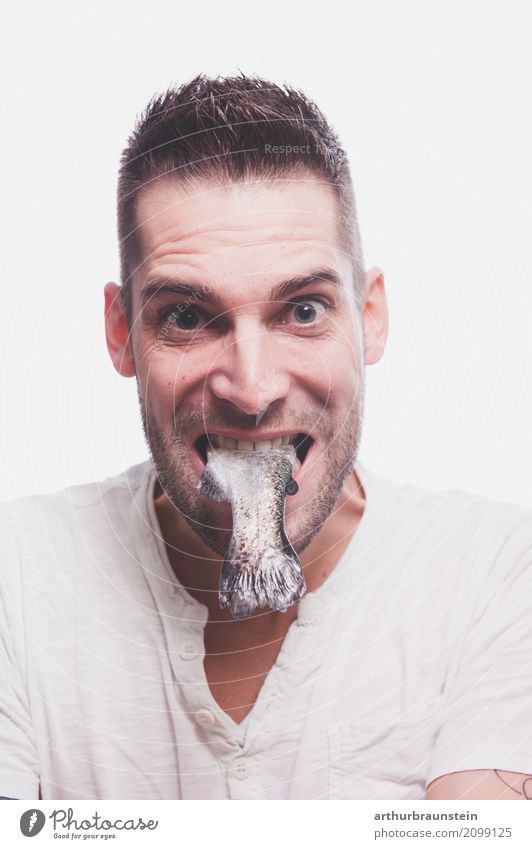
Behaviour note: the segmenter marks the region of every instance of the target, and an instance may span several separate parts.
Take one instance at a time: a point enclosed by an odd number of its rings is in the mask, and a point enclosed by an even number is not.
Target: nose
[[[268,406],[274,402],[288,395],[290,380],[285,364],[280,363],[282,353],[279,349],[279,342],[272,338],[273,334],[260,330],[247,328],[235,334],[213,364],[208,378],[209,388],[216,398],[229,402],[243,412],[257,416],[257,425]]]

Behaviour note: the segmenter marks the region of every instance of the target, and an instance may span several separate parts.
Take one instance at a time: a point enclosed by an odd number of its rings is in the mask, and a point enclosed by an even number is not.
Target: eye
[[[193,331],[198,329],[201,325],[202,318],[198,310],[192,307],[177,306],[173,308],[163,316],[164,324],[182,331]]]
[[[186,330],[195,329],[199,323],[199,316],[196,310],[188,308],[188,309],[176,312],[174,322],[178,328]]]
[[[322,301],[315,299],[307,299],[306,301],[294,302],[290,305],[289,310],[296,324],[312,324],[322,316],[326,309]]]

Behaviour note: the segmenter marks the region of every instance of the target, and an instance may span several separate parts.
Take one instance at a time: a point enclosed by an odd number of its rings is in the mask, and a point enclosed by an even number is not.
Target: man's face
[[[364,350],[363,323],[355,304],[350,257],[343,251],[338,237],[336,201],[331,188],[311,179],[224,187],[206,181],[192,190],[168,181],[144,192],[136,208],[144,262],[133,278],[133,317],[129,342],[145,432],[163,490],[200,537],[219,555],[225,551],[231,526],[231,506],[200,496],[197,487],[206,459],[205,444],[219,442],[219,436],[256,443],[297,434],[309,436],[298,453],[303,464],[295,476],[300,491],[286,500],[286,531],[298,553],[306,547],[332,511],[356,456],[360,437],[364,391]]]

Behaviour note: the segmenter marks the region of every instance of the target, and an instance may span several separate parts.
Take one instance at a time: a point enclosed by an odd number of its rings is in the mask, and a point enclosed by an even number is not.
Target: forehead
[[[337,203],[332,187],[310,176],[296,178],[225,186],[205,181],[191,186],[165,179],[141,194],[137,206],[137,225],[142,254],[141,277],[145,279],[153,273],[171,275],[186,270],[188,276],[213,276],[222,281],[227,274],[235,284],[235,270],[248,277],[269,272],[287,273],[305,271],[304,265],[323,264],[341,266],[346,262],[339,237]]]

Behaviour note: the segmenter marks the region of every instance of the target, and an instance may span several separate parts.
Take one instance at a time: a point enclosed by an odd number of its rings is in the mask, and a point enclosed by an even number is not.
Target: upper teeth
[[[293,434],[259,442],[252,442],[214,434],[208,434],[209,443],[208,447],[217,447],[228,450],[253,451],[264,451],[268,450],[295,442],[297,434]]]

